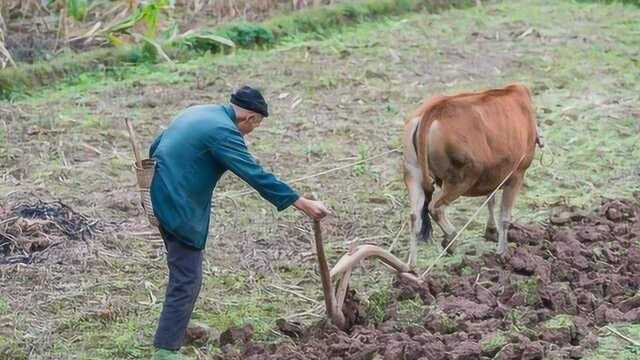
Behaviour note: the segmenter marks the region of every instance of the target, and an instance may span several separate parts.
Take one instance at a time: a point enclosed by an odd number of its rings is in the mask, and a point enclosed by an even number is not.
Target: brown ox
[[[446,246],[455,235],[455,227],[446,219],[445,208],[460,196],[489,196],[511,172],[511,176],[503,185],[500,221],[497,227],[494,217],[494,198],[488,201],[489,215],[485,236],[493,239],[498,232],[498,254],[504,254],[507,248],[507,231],[516,197],[523,184],[525,172],[532,162],[538,137],[534,111],[529,90],[524,85],[514,84],[503,88],[474,93],[464,93],[452,96],[437,96],[425,101],[405,123],[403,140],[404,150],[404,179],[409,191],[412,212],[411,216],[412,226],[415,236],[411,240],[409,263],[414,267],[417,254],[417,240],[428,241],[432,235],[430,214],[446,235],[441,245]]]

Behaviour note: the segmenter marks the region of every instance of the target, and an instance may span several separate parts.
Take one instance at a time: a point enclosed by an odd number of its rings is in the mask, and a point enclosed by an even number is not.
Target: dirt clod
[[[301,338],[304,332],[303,326],[299,323],[286,321],[285,319],[278,319],[276,322],[277,328],[278,326],[279,331],[288,336],[296,339]]]
[[[636,323],[640,322],[640,308],[636,308],[627,312],[623,315],[623,320],[627,322]]]
[[[219,342],[221,347],[222,346],[239,343],[246,343],[252,339],[253,333],[253,325],[248,324],[241,327],[236,327],[230,328],[223,332],[220,336]]]
[[[596,324],[600,326],[604,325],[608,323],[618,322],[623,319],[624,315],[621,311],[606,304],[602,304],[602,305],[598,307],[595,311],[595,320]]]
[[[457,345],[455,349],[451,353],[451,359],[456,360],[475,360],[480,358],[481,352],[480,345],[475,342],[471,341],[466,341]]]
[[[617,307],[621,312],[625,312],[625,313],[629,311],[640,307],[640,294],[620,302]]]
[[[206,343],[214,336],[214,330],[210,327],[208,325],[196,322],[194,322],[189,324],[186,332],[185,343],[190,344],[197,344],[201,345]]]

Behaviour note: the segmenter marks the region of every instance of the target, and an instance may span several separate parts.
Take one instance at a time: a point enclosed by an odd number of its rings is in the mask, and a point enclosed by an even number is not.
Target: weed
[[[383,288],[375,291],[368,296],[368,304],[366,314],[374,323],[378,324],[384,321],[385,316],[387,307],[391,303],[392,299],[392,295],[388,288]]]
[[[518,292],[522,293],[524,295],[526,303],[530,306],[534,306],[542,302],[539,293],[539,282],[537,278],[529,278],[515,283],[515,286]]]
[[[353,171],[355,175],[360,176],[364,175],[369,171],[370,167],[369,162],[365,161],[370,155],[368,146],[365,144],[359,144],[358,147],[358,161],[363,161],[353,167]]]
[[[398,303],[398,321],[400,325],[405,326],[415,325],[419,326],[422,325],[424,318],[424,310],[425,308],[420,298],[415,298],[417,299],[405,300]]]

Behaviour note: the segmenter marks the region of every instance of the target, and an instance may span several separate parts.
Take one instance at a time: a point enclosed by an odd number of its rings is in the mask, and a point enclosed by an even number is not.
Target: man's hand
[[[315,220],[320,220],[326,216],[331,213],[330,211],[322,202],[308,199],[301,196],[293,205],[298,209],[302,211],[307,215]]]

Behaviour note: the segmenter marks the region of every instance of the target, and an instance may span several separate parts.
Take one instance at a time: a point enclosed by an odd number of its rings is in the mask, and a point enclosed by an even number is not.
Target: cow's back
[[[477,183],[464,195],[469,196],[480,196],[492,191],[513,169],[514,165],[522,159],[516,171],[524,172],[533,160],[536,136],[536,122],[530,95],[526,86],[515,84],[503,88],[474,93],[466,93],[440,98],[423,109],[422,120],[425,130],[421,135],[427,148],[426,154],[429,170],[437,181],[449,177],[451,181],[458,181],[463,177],[477,177]]]

